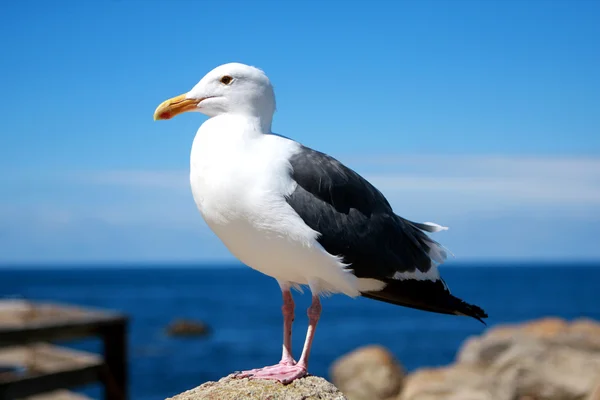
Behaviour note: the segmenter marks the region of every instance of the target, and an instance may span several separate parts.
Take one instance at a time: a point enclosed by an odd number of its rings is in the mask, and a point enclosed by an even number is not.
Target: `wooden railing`
[[[0,400],[17,399],[61,389],[69,389],[93,383],[102,383],[104,387],[104,399],[109,400],[128,400],[127,334],[128,318],[122,314],[98,310],[63,305],[7,300],[0,302],[0,367],[5,367],[0,372]],[[102,340],[103,354],[99,355],[55,346],[52,342],[86,338],[97,337]]]

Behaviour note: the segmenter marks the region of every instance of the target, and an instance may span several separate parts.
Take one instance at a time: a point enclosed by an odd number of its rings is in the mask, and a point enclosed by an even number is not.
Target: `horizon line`
[[[4,271],[24,269],[30,270],[39,269],[53,270],[70,269],[100,269],[113,270],[121,268],[130,269],[163,269],[167,268],[184,269],[236,269],[251,268],[236,260],[168,261],[75,261],[53,262],[20,262],[8,263],[0,262],[0,271]],[[438,268],[456,268],[471,267],[490,268],[515,267],[520,266],[524,267],[575,266],[589,266],[600,267],[600,259],[582,259],[576,260],[558,259],[554,260],[544,259],[508,259],[504,260],[474,259],[459,261],[450,260],[438,266]]]

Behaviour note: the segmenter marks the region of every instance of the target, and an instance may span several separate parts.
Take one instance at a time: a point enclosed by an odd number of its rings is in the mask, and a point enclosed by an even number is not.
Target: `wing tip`
[[[465,316],[473,318],[479,321],[485,326],[488,324],[483,319],[488,318],[488,314],[480,307],[476,305],[469,304],[461,300],[461,310],[457,310],[455,313],[457,315]]]

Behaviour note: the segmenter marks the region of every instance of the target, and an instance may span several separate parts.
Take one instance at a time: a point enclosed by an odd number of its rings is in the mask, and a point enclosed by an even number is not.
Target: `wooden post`
[[[36,394],[94,383],[101,381],[104,385],[106,400],[128,400],[127,332],[128,317],[119,313],[48,303],[35,304],[0,300],[0,359],[8,357],[9,364],[23,365],[31,367],[23,373],[12,376],[0,375],[0,400],[26,397]],[[48,342],[72,340],[91,336],[100,337],[103,342],[104,358],[84,352],[75,352],[55,346],[39,344]]]
[[[104,357],[107,368],[103,378],[104,382],[105,396],[105,400],[128,400],[128,395],[127,390],[128,386],[127,337],[127,325],[125,321],[119,321],[103,328],[101,333],[103,344]]]

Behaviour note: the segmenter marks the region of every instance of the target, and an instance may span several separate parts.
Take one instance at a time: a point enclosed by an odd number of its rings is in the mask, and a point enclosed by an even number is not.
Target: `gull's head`
[[[237,63],[228,63],[215,68],[207,74],[188,92],[165,101],[158,106],[154,114],[154,120],[161,120],[169,119],[184,112],[193,111],[200,112],[210,117],[214,117],[223,114],[241,114],[271,120],[275,109],[275,98],[273,88],[268,78],[262,70],[248,65]]]

